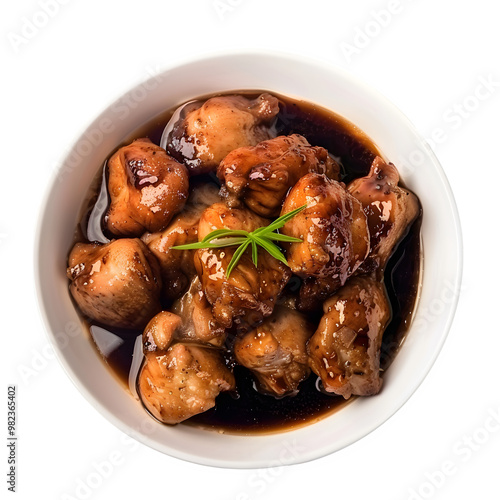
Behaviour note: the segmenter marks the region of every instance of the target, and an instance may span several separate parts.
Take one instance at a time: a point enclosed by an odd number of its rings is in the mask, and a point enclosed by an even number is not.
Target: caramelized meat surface
[[[192,279],[189,290],[178,300],[173,304],[172,311],[182,319],[182,326],[179,333],[180,338],[189,339],[218,346],[223,346],[226,336],[226,330],[216,320],[213,315],[211,305],[206,298],[204,293],[198,275]]]
[[[343,185],[320,174],[310,173],[301,178],[286,197],[282,210],[282,215],[306,204],[307,208],[298,214],[281,229],[282,233],[302,239],[302,242],[288,244],[287,259],[293,272],[305,279],[304,289],[300,291],[299,308],[307,309],[311,302],[318,303],[344,284],[365,259],[369,250],[369,235],[366,217],[362,209],[361,203],[347,192]]]
[[[165,230],[155,233],[145,233],[141,238],[156,257],[161,267],[163,287],[162,291],[163,295],[169,302],[180,298],[189,286],[190,281],[196,274],[194,263],[194,250],[176,250],[171,247],[192,243],[198,241],[198,225],[202,211],[220,199],[218,195],[218,190],[214,184],[207,184],[197,188],[191,195],[184,209],[169,225]]]
[[[379,375],[380,353],[383,333],[391,317],[390,307],[383,284],[366,277],[353,277],[338,292],[324,303],[324,314],[317,330],[308,342],[309,362],[313,371],[320,377],[325,390],[342,396],[347,399],[352,395],[366,396],[376,394],[381,388],[382,380]]]
[[[210,98],[201,105],[197,103],[188,104],[182,111],[179,119],[174,125],[167,139],[167,149],[169,153],[187,166],[191,174],[197,174],[215,171],[221,160],[234,149],[246,146],[251,146],[272,137],[271,123],[279,110],[279,103],[277,98],[265,93],[254,99],[249,99],[243,96],[223,96]]]
[[[97,321],[110,326],[126,328],[142,328],[160,309],[160,299],[161,280],[159,266],[155,258],[140,239],[119,239],[104,245],[77,243],[70,252],[67,274],[71,281],[70,290],[73,297],[84,314]]]
[[[174,304],[171,311],[162,311],[154,316],[147,325],[143,333],[143,351],[164,350],[174,341],[187,341],[203,345],[221,347],[224,343],[226,331],[217,324],[211,314],[211,308],[204,296],[198,278],[194,277],[191,287],[186,294]]]
[[[256,213],[264,217],[275,217],[279,216],[282,204],[288,191],[301,177],[310,172],[323,174],[338,181],[339,171],[339,165],[332,159],[324,148],[313,146],[301,135],[295,134],[290,136],[282,136],[261,142],[255,146],[238,148],[227,155],[218,167],[217,174],[219,178],[225,185],[223,189],[226,195],[243,200],[246,205]]]
[[[418,293],[420,204],[416,196],[405,188],[394,165],[381,159],[379,149],[364,133],[341,117],[311,103],[284,96],[275,97],[264,90],[202,97],[161,114],[132,133],[137,139],[111,151],[103,170],[99,195],[95,199],[97,179],[87,195],[77,235],[89,243],[72,244],[67,270],[72,295],[101,355],[148,412],[161,423],[173,425],[192,418],[193,425],[232,432],[276,432],[312,422],[343,406],[351,396],[377,394],[382,388],[382,369],[390,366],[395,350],[407,333]],[[215,230],[232,240],[216,242],[221,248],[177,249],[198,242]],[[265,232],[247,235],[299,207],[304,209],[265,238]],[[239,259],[228,278],[227,272],[235,255]],[[146,137],[156,138],[163,129],[159,147]],[[254,244],[235,254],[242,242]],[[281,249],[289,264],[276,259]],[[237,394],[218,395],[224,391],[235,391],[237,376]],[[341,173],[350,184],[341,183]]]
[[[188,193],[188,174],[185,167],[173,159],[161,148],[145,137],[134,141],[130,144],[119,149],[110,159],[108,163],[109,176],[108,189],[111,201],[109,209],[105,217],[106,228],[113,234],[117,236],[140,236],[146,231],[156,232],[165,228],[175,214],[181,211],[186,201]]]
[[[307,378],[310,372],[306,347],[306,343],[313,333],[314,328],[301,313],[278,305],[272,315],[256,328],[236,340],[234,347],[234,352],[237,362],[251,370],[256,377],[262,391],[279,397],[293,394],[297,392],[299,383]]]
[[[179,340],[182,328],[182,318],[176,314],[166,311],[161,311],[152,318],[145,327],[142,337],[143,347],[143,352],[163,351],[167,350],[170,345],[175,339]]]
[[[223,391],[234,390],[235,386],[234,376],[226,366],[220,353],[216,349],[203,347],[189,343],[174,343],[167,348],[158,350],[145,350],[145,358],[138,379],[138,389],[139,395],[144,405],[153,416],[161,422],[168,424],[177,424],[195,415],[206,411],[214,406],[216,397]]]
[[[348,191],[362,203],[364,211],[367,217],[370,236],[370,252],[367,259],[362,265],[360,270],[366,272],[377,270],[382,273],[389,258],[397,244],[418,215],[420,210],[419,201],[413,193],[399,186],[399,174],[395,166],[391,163],[385,163],[382,158],[376,157],[373,162],[368,176],[354,180],[348,185]]]
[[[249,248],[241,258],[229,277],[225,276],[228,266],[237,247],[227,247],[219,249],[201,249],[196,251],[195,264],[206,298],[212,306],[215,319],[225,328],[231,327],[235,318],[238,323],[244,322],[254,326],[272,313],[277,298],[283,289],[291,275],[290,269],[261,248],[258,252],[258,267],[253,264]],[[217,203],[206,209],[200,219],[198,236],[200,241],[213,230],[225,228],[245,230],[251,232],[259,227],[268,225],[269,221],[258,216],[246,209],[230,208],[224,203]]]

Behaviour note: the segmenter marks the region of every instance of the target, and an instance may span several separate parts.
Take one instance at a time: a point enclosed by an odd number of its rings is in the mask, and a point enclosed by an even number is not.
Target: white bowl
[[[147,445],[167,454],[200,464],[237,468],[262,467],[304,462],[332,453],[356,441],[379,426],[402,406],[422,382],[438,355],[451,324],[458,298],[462,269],[462,247],[459,221],[453,196],[443,171],[430,149],[403,114],[382,96],[342,70],[322,63],[291,55],[260,53],[231,53],[192,61],[169,69],[137,86],[105,110],[86,130],[72,148],[52,181],[44,203],[38,227],[36,251],[36,279],[40,306],[49,336],[62,363],[76,386],[97,409],[120,429]],[[388,159],[396,164],[407,186],[418,195],[423,207],[422,239],[425,254],[419,304],[407,338],[384,377],[383,391],[375,397],[357,399],[337,412],[313,424],[283,433],[249,436],[222,434],[182,425],[171,427],[156,423],[124,389],[101,360],[92,346],[70,299],[65,271],[68,251],[86,192],[107,155],[132,131],[159,113],[177,104],[203,94],[236,89],[263,89],[301,98],[317,103],[342,115],[368,134]],[[127,110],[127,102],[136,105]]]

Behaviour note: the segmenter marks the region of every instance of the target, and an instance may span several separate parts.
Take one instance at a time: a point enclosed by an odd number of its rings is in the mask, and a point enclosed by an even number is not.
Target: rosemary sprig
[[[287,261],[281,250],[274,242],[302,242],[301,239],[274,232],[283,227],[285,223],[290,220],[301,211],[305,209],[308,205],[304,205],[296,209],[281,216],[267,226],[261,227],[251,232],[241,230],[219,229],[212,231],[199,242],[171,247],[172,249],[179,250],[209,249],[214,248],[221,248],[231,246],[238,246],[238,248],[234,253],[226,271],[226,277],[228,278],[247,248],[251,245],[252,262],[257,266],[258,260],[258,247],[265,249],[268,253],[281,262],[288,266]]]

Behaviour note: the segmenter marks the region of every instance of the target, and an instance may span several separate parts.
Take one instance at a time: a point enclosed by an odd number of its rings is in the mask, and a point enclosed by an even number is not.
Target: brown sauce
[[[297,395],[279,399],[256,392],[252,374],[244,367],[236,366],[228,353],[227,363],[234,367],[237,384],[237,393],[221,393],[217,398],[215,407],[188,420],[184,424],[216,430],[220,432],[246,433],[283,431],[316,421],[339,409],[355,398],[350,398],[347,402],[343,397],[321,393],[316,375],[312,372],[310,377],[301,384]],[[381,154],[374,143],[360,130],[339,116],[321,107],[272,93],[280,99],[280,109],[275,126],[278,135],[300,134],[306,137],[311,144],[324,147],[342,162],[342,180],[347,183],[355,178],[367,175],[374,157]],[[385,269],[384,279],[392,309],[392,318],[384,334],[381,352],[381,369],[387,370],[404,339],[411,321],[417,298],[421,259],[420,236],[421,215],[410,228],[394,252]],[[90,322],[89,327],[98,326],[111,334],[115,340],[110,342],[108,334],[95,336],[96,347],[113,372],[123,383],[125,387],[129,388],[129,375],[136,338],[143,332],[117,329]],[[175,109],[163,113],[135,131],[122,144],[118,144],[116,149],[139,137],[149,137],[154,143],[159,144],[163,130]],[[86,237],[90,215],[100,187],[103,167],[99,165],[99,172],[93,185],[89,191],[88,200],[77,233],[77,241],[88,241]],[[226,94],[245,94],[255,98],[260,92],[233,91]],[[200,181],[217,182],[214,176],[199,176]],[[298,288],[296,278],[288,286]],[[312,320],[318,323],[322,314],[317,314]]]

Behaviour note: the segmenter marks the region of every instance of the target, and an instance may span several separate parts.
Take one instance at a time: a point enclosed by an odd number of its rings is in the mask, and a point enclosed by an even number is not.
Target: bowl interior
[[[49,336],[66,370],[76,385],[93,405],[120,429],[161,452],[200,464],[229,467],[261,467],[308,461],[338,450],[369,433],[399,409],[421,383],[437,356],[449,329],[458,298],[462,265],[460,228],[455,203],[444,173],[431,151],[404,116],[384,98],[341,70],[316,62],[285,55],[240,53],[222,55],[195,61],[170,69],[138,85],[104,111],[81,135],[55,174],[45,200],[39,223],[36,252],[36,277],[40,306]],[[157,424],[126,392],[97,355],[69,297],[65,268],[75,226],[88,188],[106,157],[132,131],[159,113],[183,101],[208,93],[237,89],[259,89],[272,91],[317,103],[343,116],[359,127],[373,140],[388,159],[396,164],[406,185],[420,197],[424,213],[422,228],[424,263],[419,304],[407,338],[386,374],[382,392],[375,397],[358,399],[332,415],[311,425],[283,433],[246,436],[220,434],[181,425],[173,427]]]

